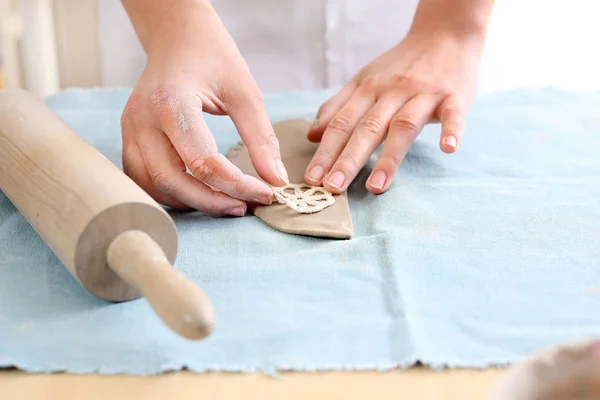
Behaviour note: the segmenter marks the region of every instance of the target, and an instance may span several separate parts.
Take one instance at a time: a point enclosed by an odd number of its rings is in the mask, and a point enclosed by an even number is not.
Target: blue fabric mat
[[[7,199],[0,192],[0,366],[16,366],[24,370],[146,374],[176,369],[246,371],[349,369],[387,369],[420,361],[431,366],[481,367],[511,363],[545,346],[600,334],[600,213],[600,93],[579,94],[550,89],[524,89],[479,97],[470,113],[463,148],[455,155],[447,156],[438,149],[439,125],[428,126],[411,149],[389,193],[376,197],[363,190],[368,168],[350,188],[349,196],[355,227],[355,237],[348,241],[317,239],[279,233],[252,216],[241,219],[214,219],[197,213],[174,214],[181,240],[176,266],[205,290],[215,304],[219,323],[212,337],[199,343],[178,338],[162,325],[144,299],[122,304],[109,304],[88,294],[75,281]],[[120,114],[129,90],[69,90],[48,99],[48,105],[120,167]],[[329,92],[267,94],[266,101],[272,120],[312,117]],[[207,117],[223,153],[239,139],[227,117]]]

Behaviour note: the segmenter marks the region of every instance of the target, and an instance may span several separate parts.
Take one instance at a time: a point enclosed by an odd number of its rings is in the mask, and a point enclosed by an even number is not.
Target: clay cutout
[[[278,200],[269,205],[249,204],[249,210],[255,215],[272,227],[282,232],[301,235],[342,239],[352,238],[353,224],[346,193],[338,195],[332,195],[333,203],[317,212],[304,213],[300,212],[286,204],[280,204]],[[289,176],[290,184],[309,187],[304,181],[304,173],[319,144],[308,141],[306,136],[312,121],[302,120],[289,120],[272,125],[279,140],[282,158]],[[246,174],[260,179],[253,166],[246,147],[241,143],[229,150],[227,157]],[[275,192],[281,192],[282,188],[275,188]],[[314,188],[322,190],[325,194],[323,188]]]
[[[274,196],[279,204],[284,204],[300,213],[313,213],[318,212],[334,204],[335,200],[332,194],[327,191],[322,187],[316,187],[305,184],[290,184],[283,187],[273,187]]]

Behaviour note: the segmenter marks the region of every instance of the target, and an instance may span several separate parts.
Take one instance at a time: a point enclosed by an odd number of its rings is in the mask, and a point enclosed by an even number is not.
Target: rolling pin
[[[183,337],[194,340],[203,339],[211,333],[214,323],[214,309],[206,294],[172,266],[176,258],[178,239],[175,224],[167,212],[108,159],[77,133],[44,103],[28,92],[20,89],[0,89],[0,188],[79,283],[94,295],[112,302],[130,301],[144,296],[161,320],[173,331]]]

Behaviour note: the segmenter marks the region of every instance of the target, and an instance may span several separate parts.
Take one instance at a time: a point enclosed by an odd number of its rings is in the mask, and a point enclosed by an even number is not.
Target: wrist
[[[211,29],[211,25],[214,26],[214,20],[218,18],[209,0],[180,0],[174,1],[152,0],[121,0],[127,12],[139,39],[149,58],[157,53],[168,52],[178,47],[185,47],[193,44],[193,40],[206,36],[204,33]]]
[[[457,30],[442,27],[434,29],[411,29],[408,33],[404,41],[416,42],[432,46],[447,45],[462,53],[468,53],[478,57],[482,54],[485,43],[486,32]]]
[[[432,38],[436,40],[451,40],[461,44],[471,51],[481,52],[485,43],[488,25],[494,0],[421,0],[411,27],[407,36],[423,38]]]

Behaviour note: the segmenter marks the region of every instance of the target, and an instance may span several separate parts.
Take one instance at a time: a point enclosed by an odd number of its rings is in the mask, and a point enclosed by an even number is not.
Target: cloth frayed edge
[[[278,379],[282,373],[295,372],[331,372],[335,371],[348,372],[365,372],[369,371],[388,372],[397,369],[409,369],[421,365],[433,371],[441,371],[449,369],[458,369],[481,370],[492,368],[503,368],[510,367],[517,360],[507,361],[496,361],[470,362],[463,360],[456,360],[452,362],[440,362],[415,359],[406,362],[386,363],[362,363],[349,365],[332,362],[317,366],[286,364],[271,367],[251,365],[218,365],[196,366],[185,364],[177,365],[166,365],[148,369],[140,369],[123,366],[119,367],[105,367],[73,368],[61,364],[49,363],[38,366],[33,366],[20,362],[0,359],[0,369],[6,369],[13,368],[28,373],[48,374],[55,373],[65,373],[77,375],[124,375],[143,376],[160,375],[173,372],[188,371],[201,374],[214,372],[235,373],[260,373]]]

